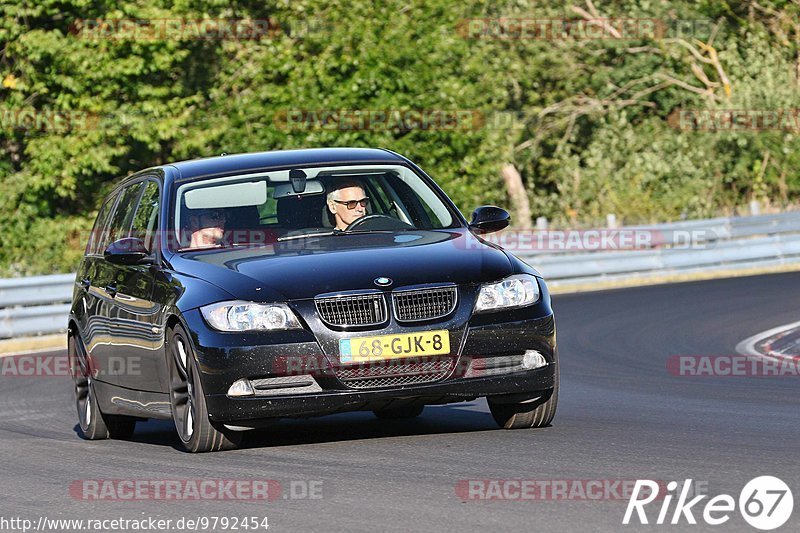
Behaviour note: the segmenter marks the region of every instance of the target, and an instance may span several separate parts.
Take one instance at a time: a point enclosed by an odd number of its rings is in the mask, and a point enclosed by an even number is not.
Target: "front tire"
[[[173,418],[182,446],[187,452],[194,453],[229,450],[237,448],[241,442],[243,436],[238,432],[222,431],[210,422],[197,360],[186,332],[182,326],[178,325],[169,334],[168,361],[170,380],[170,399]]]
[[[536,399],[524,402],[504,403],[499,399],[487,398],[491,414],[498,425],[505,429],[539,428],[550,425],[555,415],[557,408],[560,377],[558,362],[556,361],[556,365],[553,388]]]
[[[68,339],[68,356],[73,379],[80,430],[82,438],[89,440],[120,439],[130,439],[134,433],[137,420],[124,416],[106,415],[100,409],[95,390],[94,381],[96,374],[96,369],[90,358],[85,352],[81,343],[74,334],[69,334]]]

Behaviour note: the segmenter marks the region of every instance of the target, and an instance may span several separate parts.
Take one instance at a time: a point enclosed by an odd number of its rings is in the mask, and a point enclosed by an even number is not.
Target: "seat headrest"
[[[325,202],[325,195],[315,195],[281,198],[277,200],[277,208],[276,213],[278,222],[280,226],[290,229],[295,229],[315,227],[321,227],[320,206],[324,206]]]

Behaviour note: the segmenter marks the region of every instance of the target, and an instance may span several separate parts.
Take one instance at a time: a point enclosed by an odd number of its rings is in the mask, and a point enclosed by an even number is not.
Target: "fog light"
[[[524,369],[529,370],[539,368],[544,366],[548,363],[545,358],[542,354],[537,351],[533,350],[526,350],[523,356],[522,365]]]
[[[233,397],[237,397],[254,396],[255,392],[253,387],[251,383],[248,379],[240,379],[233,383],[229,389],[226,395]]]

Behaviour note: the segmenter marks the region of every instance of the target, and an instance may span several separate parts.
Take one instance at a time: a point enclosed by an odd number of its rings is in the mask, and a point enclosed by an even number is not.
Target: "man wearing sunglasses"
[[[345,230],[351,223],[365,215],[369,200],[365,193],[362,185],[355,181],[344,181],[337,184],[327,197],[328,208],[333,215],[335,220],[335,228],[338,230]]]

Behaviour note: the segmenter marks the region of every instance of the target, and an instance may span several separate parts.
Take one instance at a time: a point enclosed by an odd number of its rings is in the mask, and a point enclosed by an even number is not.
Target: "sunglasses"
[[[359,200],[355,200],[345,201],[333,200],[337,203],[346,206],[348,210],[354,210],[359,203],[361,207],[366,208],[368,206],[370,199],[366,197]]]

